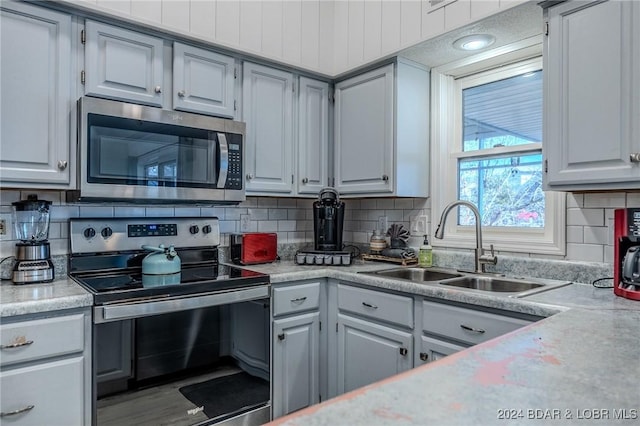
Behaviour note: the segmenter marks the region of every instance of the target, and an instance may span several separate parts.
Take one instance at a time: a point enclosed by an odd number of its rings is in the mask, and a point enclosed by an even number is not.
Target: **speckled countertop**
[[[289,425],[426,425],[465,425],[578,423],[595,424],[640,424],[640,326],[640,303],[616,297],[611,290],[596,289],[587,284],[574,284],[522,298],[516,298],[407,282],[358,273],[364,271],[392,268],[391,264],[357,263],[349,267],[299,266],[287,261],[266,265],[253,266],[249,268],[270,274],[273,283],[328,277],[385,289],[412,293],[430,297],[547,317],[536,323],[463,351],[289,415],[274,422]],[[62,279],[51,284],[20,286],[4,283],[0,285],[0,317],[90,305],[92,297],[71,280]]]

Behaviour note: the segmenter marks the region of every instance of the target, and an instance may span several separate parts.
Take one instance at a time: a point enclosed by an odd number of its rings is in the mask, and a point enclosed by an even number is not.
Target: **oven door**
[[[110,306],[106,309],[108,321],[94,322],[94,425],[107,426],[172,424],[170,425],[202,425],[217,424],[232,425],[261,424],[270,421],[270,351],[269,302],[268,295],[248,300],[244,298],[216,300],[223,303],[211,303],[210,299],[197,308],[186,308],[176,299],[178,309],[158,309],[152,304],[147,312],[138,316],[128,309],[125,316],[120,310],[109,311],[118,306]],[[199,296],[182,299],[198,300]],[[94,312],[100,311],[102,307],[95,307]]]
[[[132,201],[157,200],[161,202],[192,201],[241,201],[245,199],[242,181],[242,151],[243,133],[226,131],[227,127],[243,128],[243,124],[205,116],[164,110],[119,102],[92,98],[82,98],[79,102],[78,191],[68,193],[80,201],[94,199],[116,199]]]

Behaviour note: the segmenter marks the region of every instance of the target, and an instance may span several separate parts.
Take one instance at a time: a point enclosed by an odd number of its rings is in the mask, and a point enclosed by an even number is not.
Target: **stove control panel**
[[[181,217],[177,218],[70,218],[70,234],[71,252],[75,254],[136,250],[141,250],[142,245],[160,245],[180,247],[202,247],[217,246],[221,243],[218,217]],[[204,232],[205,228],[209,232]]]

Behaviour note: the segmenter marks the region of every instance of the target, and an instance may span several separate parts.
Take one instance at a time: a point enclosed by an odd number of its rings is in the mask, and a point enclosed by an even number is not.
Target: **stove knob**
[[[93,238],[96,234],[96,232],[94,228],[88,227],[90,228],[86,228],[83,232],[84,237],[88,239]]]
[[[198,226],[196,225],[191,225],[189,229],[190,233],[194,235],[198,233],[200,230]]]
[[[107,238],[111,236],[113,233],[112,229],[110,227],[106,227],[101,230],[101,234],[103,238]]]
[[[205,225],[202,230],[202,231],[204,234],[208,234],[211,233],[212,229],[210,225]]]

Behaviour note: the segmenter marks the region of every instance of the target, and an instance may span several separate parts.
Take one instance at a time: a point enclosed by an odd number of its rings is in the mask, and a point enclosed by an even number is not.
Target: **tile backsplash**
[[[228,245],[228,234],[241,231],[241,218],[249,214],[249,232],[277,232],[279,244],[292,244],[304,246],[313,244],[312,198],[304,199],[265,197],[251,197],[237,206],[157,206],[82,204],[66,204],[62,191],[0,190],[0,219],[6,220],[8,234],[0,236],[0,257],[15,255],[15,243],[13,227],[11,220],[11,203],[35,192],[40,199],[52,200],[50,239],[52,254],[63,255],[69,253],[68,238],[68,220],[72,217],[136,217],[217,216],[220,220],[223,247]],[[575,261],[613,263],[613,212],[615,208],[640,206],[640,193],[609,192],[605,193],[567,194],[567,256],[544,256],[522,253],[514,254],[519,257],[536,257]],[[372,231],[378,228],[379,217],[387,217],[388,224],[399,223],[409,230],[410,218],[416,215],[427,215],[430,223],[433,217],[429,199],[419,198],[380,198],[376,199],[346,199],[343,242],[361,245],[367,244]],[[421,241],[420,235],[410,239],[410,245],[417,247]]]

